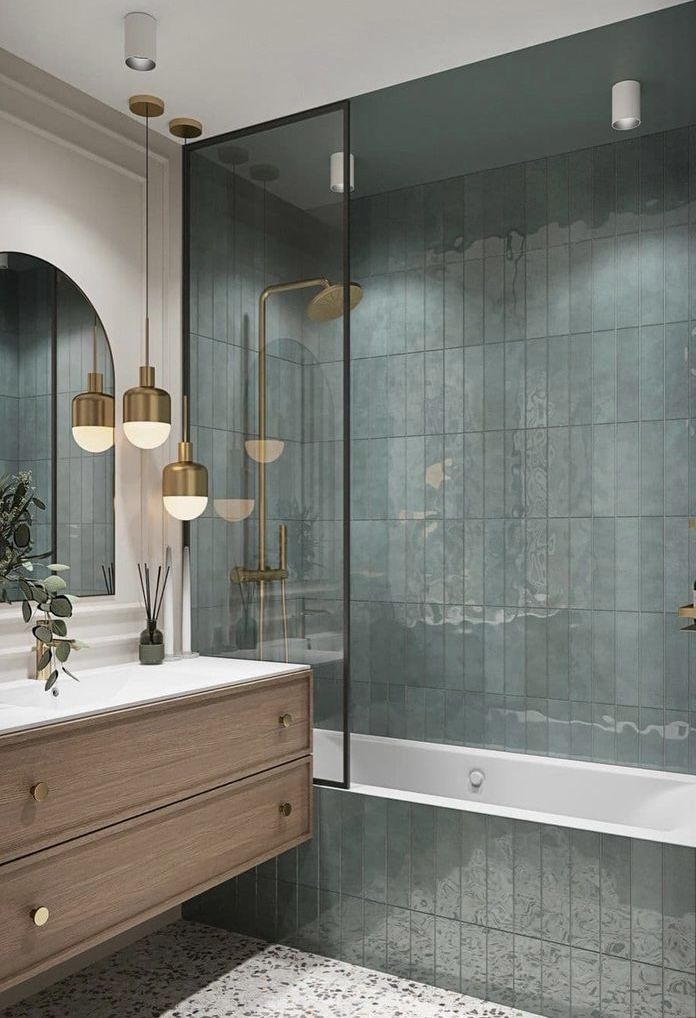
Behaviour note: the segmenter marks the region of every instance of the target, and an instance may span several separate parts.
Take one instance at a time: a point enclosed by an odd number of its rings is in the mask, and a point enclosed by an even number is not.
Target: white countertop
[[[95,715],[139,704],[169,699],[187,694],[306,670],[307,665],[204,657],[167,661],[157,666],[142,666],[138,662],[81,671],[76,663],[71,667],[79,681],[62,674],[53,691],[45,692],[43,682],[27,679],[0,683],[0,734],[37,727],[79,717]]]

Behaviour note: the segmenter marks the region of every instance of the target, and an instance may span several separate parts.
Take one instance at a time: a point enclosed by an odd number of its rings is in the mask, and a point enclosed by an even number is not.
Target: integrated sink
[[[159,666],[145,666],[135,663],[81,671],[76,663],[73,667],[79,681],[63,675],[51,691],[46,692],[42,682],[25,679],[0,684],[0,733],[37,726],[76,717],[100,713],[148,702],[161,700],[218,687],[262,679],[304,670],[306,666],[257,661],[198,657],[189,659],[167,662]]]

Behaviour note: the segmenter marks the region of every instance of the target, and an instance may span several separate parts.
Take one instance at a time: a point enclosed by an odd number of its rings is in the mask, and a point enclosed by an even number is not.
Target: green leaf
[[[58,575],[50,575],[43,582],[44,589],[52,594],[54,594],[61,590],[66,589],[67,585],[65,581]]]
[[[50,622],[50,626],[53,632],[57,636],[63,637],[67,636],[67,626],[65,622],[61,619],[57,619]]]
[[[14,494],[12,504],[13,508],[18,507],[27,494],[27,488],[23,483],[19,483],[16,488]]]
[[[40,624],[33,628],[32,632],[37,639],[44,643],[49,644],[52,640],[53,635],[50,628],[46,625]]]
[[[65,673],[76,682],[80,681],[67,667],[63,666],[63,672]]]
[[[42,500],[35,496],[31,499],[35,507],[41,510],[46,510],[46,504]]]
[[[57,670],[54,670],[50,675],[46,682],[44,687],[45,691],[49,691],[55,684],[58,678],[59,674]]]
[[[61,618],[67,618],[72,616],[73,609],[72,604],[68,597],[64,595],[60,595],[51,599],[50,610],[51,614]]]
[[[51,661],[52,657],[52,652],[50,648],[45,650],[37,662],[37,671],[41,671],[49,665]]]
[[[56,656],[61,663],[64,663],[68,658],[70,654],[71,648],[70,642],[66,640],[62,640],[56,644],[56,648],[55,650]]]
[[[35,595],[31,585],[24,579],[20,578],[19,583],[20,588],[25,597],[29,600],[35,600]]]
[[[66,571],[70,571],[70,567],[67,565],[59,563],[52,563],[48,564],[46,568],[55,573]]]
[[[16,526],[14,533],[14,542],[17,547],[21,549],[26,548],[30,545],[31,539],[31,532],[29,527],[25,522],[21,522]]]
[[[32,608],[30,603],[26,600],[22,602],[22,612],[25,623],[27,623],[31,620],[32,614]]]

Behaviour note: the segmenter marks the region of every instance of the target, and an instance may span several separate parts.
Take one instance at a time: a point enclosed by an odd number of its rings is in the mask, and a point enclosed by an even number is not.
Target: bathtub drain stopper
[[[472,787],[477,790],[480,789],[484,782],[485,776],[481,770],[477,769],[472,769],[469,773],[469,780]]]

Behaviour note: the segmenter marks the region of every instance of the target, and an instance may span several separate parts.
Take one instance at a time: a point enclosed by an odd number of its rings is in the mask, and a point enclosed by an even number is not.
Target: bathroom
[[[153,5],[130,14],[120,5],[34,0],[21,10],[0,2],[0,224],[0,523],[3,549],[0,621],[0,1012],[10,1018],[159,1015],[453,1015],[504,1018],[696,1018],[696,506],[693,479],[696,294],[696,3],[587,3],[393,4],[327,11],[306,0],[273,22],[264,6],[234,16],[227,5]],[[187,49],[197,30],[209,59]]]

